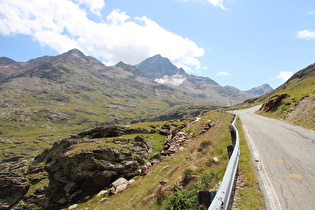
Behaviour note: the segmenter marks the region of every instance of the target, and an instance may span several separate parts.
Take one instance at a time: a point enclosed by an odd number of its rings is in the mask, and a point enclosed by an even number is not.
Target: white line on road
[[[259,151],[257,149],[254,142],[251,138],[249,133],[245,125],[244,124],[242,125],[249,144],[251,148],[252,154],[257,165],[258,172],[265,190],[266,192],[265,200],[268,201],[272,210],[282,210],[282,208],[277,195],[273,186],[268,176],[262,160],[260,157]]]

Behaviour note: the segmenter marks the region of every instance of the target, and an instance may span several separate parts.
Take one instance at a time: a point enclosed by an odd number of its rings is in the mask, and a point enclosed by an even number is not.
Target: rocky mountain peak
[[[17,62],[12,59],[5,57],[0,57],[0,65],[5,65],[14,64]]]
[[[145,76],[149,78],[154,80],[157,79],[162,78],[165,76],[172,76],[177,74],[182,75],[188,76],[188,75],[182,68],[178,68],[174,65],[171,62],[168,58],[162,57],[162,56],[158,54],[145,60],[136,66]]]
[[[247,95],[254,96],[254,97],[266,94],[267,93],[272,91],[274,89],[268,84],[263,84],[263,85],[253,88],[247,91],[246,92]]]
[[[61,55],[64,56],[75,57],[79,57],[83,58],[87,56],[84,55],[84,53],[77,49],[73,49]]]

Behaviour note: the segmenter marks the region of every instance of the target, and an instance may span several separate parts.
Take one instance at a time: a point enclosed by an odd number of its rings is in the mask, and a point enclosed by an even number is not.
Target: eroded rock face
[[[91,130],[82,132],[78,134],[78,137],[100,138],[109,137],[117,137],[122,135],[131,134],[138,134],[136,133],[147,134],[153,133],[156,131],[144,128],[132,128],[129,126],[107,126],[105,127],[98,127]]]
[[[282,100],[289,97],[289,95],[287,94],[280,94],[282,95],[277,95],[273,96],[265,103],[261,106],[260,110],[262,111],[269,112],[273,112],[277,111],[278,107],[281,106],[282,102]]]
[[[29,188],[30,184],[28,180],[22,176],[14,173],[0,173],[0,209],[9,209],[16,203],[22,199],[23,197],[27,192]]]
[[[119,130],[119,133],[134,132],[129,127],[124,130],[123,128],[113,129],[108,130],[98,128],[55,143],[51,149],[45,151],[36,157],[32,167],[36,169],[35,165],[41,164],[45,163],[45,169],[49,175],[50,182],[45,188],[37,191],[38,194],[44,194],[49,201],[47,206],[38,205],[46,209],[48,209],[68,203],[73,203],[85,198],[86,196],[96,194],[101,190],[109,186],[118,178],[124,177],[128,179],[136,175],[138,167],[144,164],[152,148],[149,142],[142,135],[138,135],[134,138],[104,138],[106,133],[116,136],[112,131]],[[142,129],[143,132],[153,132],[150,130],[146,130]],[[63,195],[61,198],[55,195]]]

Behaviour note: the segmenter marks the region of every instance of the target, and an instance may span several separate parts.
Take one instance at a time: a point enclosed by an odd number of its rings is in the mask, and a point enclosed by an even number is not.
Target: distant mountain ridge
[[[263,85],[256,87],[255,87],[251,89],[246,91],[242,91],[236,88],[237,87],[229,86],[225,86],[224,88],[235,92],[242,93],[250,97],[257,97],[263,95],[272,91],[273,91],[273,88],[268,84],[263,84]]]
[[[170,62],[170,60],[159,55],[154,56],[145,60],[139,64],[135,66],[130,65],[120,62],[113,66],[106,66],[101,62],[90,56],[85,56],[80,50],[74,49],[57,56],[46,56],[30,60],[26,62],[17,62],[9,58],[4,57],[0,58],[0,88],[10,90],[6,96],[0,95],[3,99],[0,103],[0,107],[15,106],[21,106],[20,100],[25,101],[24,105],[39,104],[43,104],[45,100],[52,101],[56,100],[67,103],[86,103],[90,100],[99,102],[108,100],[111,104],[115,101],[126,110],[130,110],[130,103],[123,103],[124,100],[136,101],[137,105],[133,105],[134,109],[140,108],[152,109],[151,107],[160,107],[160,105],[153,105],[151,101],[159,101],[166,107],[171,108],[175,105],[206,103],[213,105],[229,106],[245,100],[248,96],[241,92],[224,88],[214,81],[207,77],[203,77],[187,74],[182,68],[178,68]],[[150,111],[146,114],[152,115],[166,108],[156,108],[156,111]],[[118,118],[124,118],[122,115]],[[72,94],[76,94],[75,98]]]
[[[160,55],[155,55],[155,56],[148,58],[135,66],[145,75],[145,76],[158,82],[164,84],[170,84],[178,86],[183,86],[198,89],[201,87],[205,87],[204,84],[212,84],[214,89],[218,89],[217,90],[222,93],[224,92],[228,95],[238,95],[248,97],[256,97],[264,94],[269,92],[273,90],[268,84],[264,84],[260,86],[251,89],[247,91],[241,91],[234,87],[230,86],[226,86],[221,89],[222,87],[216,82],[207,77],[203,77],[192,75],[187,74],[182,68],[178,68],[174,65],[171,62],[168,58],[165,58]]]

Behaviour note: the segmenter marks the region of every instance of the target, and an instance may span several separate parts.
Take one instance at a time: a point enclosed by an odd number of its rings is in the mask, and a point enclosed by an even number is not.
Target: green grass
[[[101,209],[155,209],[174,208],[174,205],[181,206],[183,202],[187,202],[192,206],[197,207],[197,191],[206,188],[213,188],[216,183],[223,177],[228,160],[226,146],[231,144],[230,134],[228,127],[232,119],[232,115],[223,113],[211,112],[206,115],[198,122],[184,129],[188,133],[198,133],[203,125],[210,119],[216,121],[216,125],[207,132],[192,139],[185,145],[185,149],[177,152],[174,156],[165,159],[157,165],[151,168],[146,176],[136,178],[137,183],[133,185],[124,192],[118,195],[113,196],[107,201],[103,203],[98,202],[101,198],[96,196],[84,203],[80,204],[78,209],[94,208]],[[218,156],[219,162],[215,164],[211,159]],[[167,179],[167,183],[163,186],[159,182]],[[197,151],[201,144],[204,148],[201,152]],[[211,141],[211,144],[204,145],[206,140]],[[212,163],[205,164],[210,161]],[[193,171],[191,168],[195,168]]]
[[[260,111],[256,113],[264,116],[273,118],[286,120],[290,114],[295,108],[302,99],[312,94],[315,94],[315,77],[310,77],[301,81],[297,79],[292,80],[287,84],[286,84],[285,88],[281,88],[275,93],[273,95],[287,94],[290,96],[283,100],[282,103],[276,112],[267,113]],[[314,130],[315,130],[315,117],[314,106],[313,110],[311,109],[309,113],[304,113],[304,115],[299,117],[299,119],[291,119],[290,122],[295,124],[301,126]],[[268,99],[264,100],[267,101]]]
[[[264,204],[263,200],[262,193],[259,188],[259,186],[255,170],[253,165],[250,151],[246,140],[244,134],[241,124],[241,120],[237,120],[236,126],[239,132],[240,140],[240,145],[241,155],[239,161],[238,177],[239,177],[243,180],[243,184],[245,184],[245,187],[241,187],[239,192],[239,196],[240,200],[237,201],[236,208],[241,209],[264,209]]]

